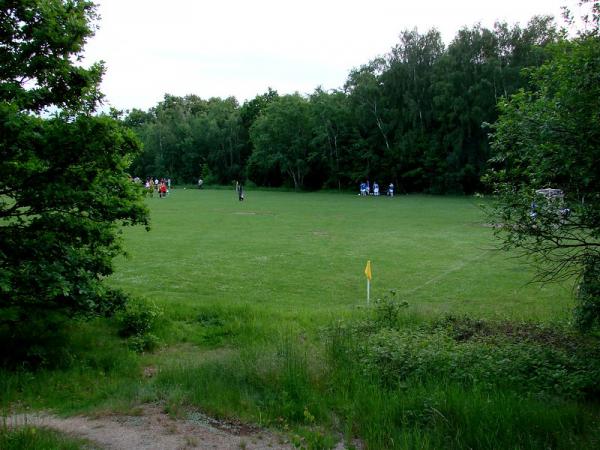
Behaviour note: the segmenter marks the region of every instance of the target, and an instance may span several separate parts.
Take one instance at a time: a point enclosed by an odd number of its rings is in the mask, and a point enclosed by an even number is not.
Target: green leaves
[[[95,6],[91,1],[81,0],[60,1],[56,0],[46,1],[35,0],[17,1],[3,1],[0,19],[0,100],[18,105],[20,110],[37,112],[51,106],[56,106],[74,110],[81,108],[92,109],[100,98],[97,88],[103,70],[101,65],[94,66],[90,69],[84,69],[73,64],[72,59],[78,58],[88,37],[92,36],[94,31],[91,22],[96,19]]]
[[[117,232],[117,224],[148,224],[148,213],[139,191],[125,172],[132,157],[140,152],[140,144],[134,134],[110,116],[90,116],[100,97],[98,86],[103,70],[101,63],[85,69],[74,64],[93,28],[90,22],[95,18],[94,5],[86,0],[3,1],[0,12],[0,128],[0,228],[0,339],[37,345],[32,339],[44,326],[49,330],[66,318],[111,314],[125,303],[124,295],[106,288],[101,280],[112,272],[112,258],[122,252]],[[55,108],[59,111],[51,118],[42,118],[34,114],[47,108]],[[37,331],[27,338],[27,324],[35,316]]]
[[[250,136],[255,150],[251,158],[257,166],[263,166],[262,170],[267,171],[279,168],[284,176],[290,180],[296,190],[304,187],[304,179],[309,171],[309,162],[313,137],[312,119],[309,102],[296,93],[280,97],[269,104],[255,122],[250,130]]]
[[[548,280],[583,274],[584,282],[579,292],[580,303],[578,316],[588,329],[595,323],[600,326],[600,315],[595,305],[598,301],[598,292],[587,287],[595,285],[596,268],[600,259],[600,197],[600,179],[597,164],[600,158],[600,40],[596,33],[591,32],[569,41],[563,41],[551,47],[552,58],[540,67],[529,71],[531,89],[521,91],[499,105],[500,116],[493,128],[492,148],[494,156],[491,162],[493,169],[488,172],[487,181],[496,191],[499,200],[490,213],[492,222],[502,224],[497,233],[504,248],[517,248],[538,262],[538,278]],[[556,200],[535,193],[542,188],[554,188],[563,190],[564,196],[558,205]]]

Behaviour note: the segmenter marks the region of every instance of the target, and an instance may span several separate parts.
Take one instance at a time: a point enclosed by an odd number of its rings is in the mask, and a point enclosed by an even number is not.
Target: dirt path
[[[285,436],[234,424],[220,422],[198,413],[191,414],[188,419],[172,419],[157,406],[145,406],[140,415],[132,416],[120,416],[114,415],[97,418],[78,417],[62,418],[48,414],[39,413],[13,416],[5,419],[8,426],[30,425],[48,427],[69,434],[85,438],[104,449],[128,450],[223,449],[293,449]]]

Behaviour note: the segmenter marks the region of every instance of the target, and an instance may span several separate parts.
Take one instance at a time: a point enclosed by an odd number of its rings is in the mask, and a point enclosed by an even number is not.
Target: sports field
[[[131,293],[167,305],[247,305],[276,315],[332,317],[366,303],[366,280],[363,272],[367,260],[371,260],[373,267],[372,297],[381,296],[393,288],[409,304],[412,311],[422,313],[467,313],[483,317],[539,319],[560,319],[570,314],[571,285],[532,285],[533,272],[525,261],[496,250],[491,228],[486,222],[481,208],[483,200],[465,197],[434,197],[430,196],[362,197],[350,194],[250,191],[245,201],[238,201],[234,191],[218,190],[174,189],[167,199],[148,198],[152,220],[150,233],[140,228],[126,230],[124,237],[129,257],[119,259],[111,282]]]

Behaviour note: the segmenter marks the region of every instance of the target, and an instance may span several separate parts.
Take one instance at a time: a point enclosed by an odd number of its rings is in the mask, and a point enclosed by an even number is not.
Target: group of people
[[[160,179],[151,177],[147,177],[145,184],[145,188],[148,194],[152,197],[155,191],[159,194],[159,198],[166,197],[170,191],[171,187],[171,178],[162,178]]]
[[[366,196],[370,195],[379,196],[380,194],[380,188],[378,183],[374,182],[371,190],[370,182],[368,180],[365,182],[360,182],[360,191],[359,196]],[[385,195],[393,197],[394,195],[394,187],[393,183],[389,183],[387,191]]]
[[[153,196],[156,191],[160,198],[166,197],[171,189],[171,178],[161,178],[147,177],[144,185],[148,195]],[[360,182],[360,196],[366,196],[371,195],[376,196],[380,196],[380,188],[378,183],[374,182],[371,189],[370,181]],[[243,201],[245,196],[243,185],[239,182],[235,180],[235,188],[239,201]],[[385,195],[393,197],[394,195],[394,184],[390,182]],[[197,185],[200,190],[203,186],[203,180],[199,178]],[[141,183],[140,179],[137,177],[133,180],[137,183]]]

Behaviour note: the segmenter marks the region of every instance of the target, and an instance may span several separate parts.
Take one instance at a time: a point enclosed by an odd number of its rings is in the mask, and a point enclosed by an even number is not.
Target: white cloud
[[[86,60],[90,62],[102,59],[107,63],[107,72],[102,87],[109,103],[118,108],[148,108],[156,104],[166,92],[176,95],[196,94],[203,97],[235,95],[241,102],[263,92],[270,86],[283,93],[296,91],[308,93],[319,85],[329,89],[342,86],[350,69],[388,51],[397,41],[400,31],[417,27],[422,32],[434,27],[440,31],[447,44],[461,27],[479,22],[489,27],[497,20],[525,23],[535,14],[560,15],[560,7],[565,0],[506,0],[502,1],[470,0],[438,1],[373,0],[369,1],[339,0],[311,0],[299,1],[253,0],[188,1],[182,0],[97,0],[101,16],[100,29],[86,46]]]

